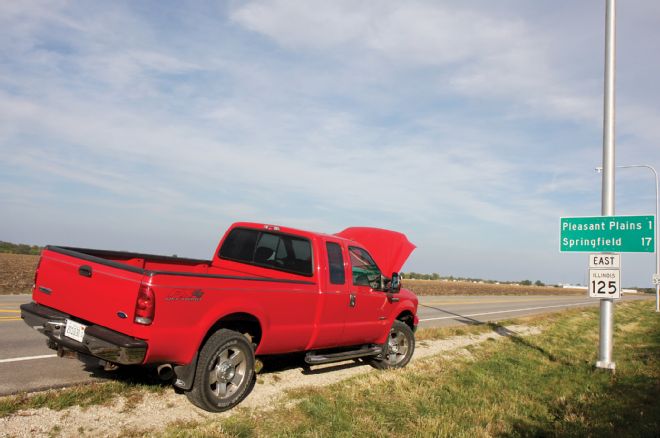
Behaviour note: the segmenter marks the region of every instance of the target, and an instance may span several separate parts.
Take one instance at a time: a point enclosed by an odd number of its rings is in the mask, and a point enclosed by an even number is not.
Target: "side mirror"
[[[399,274],[395,272],[396,273],[392,273],[392,277],[391,278],[389,291],[392,293],[400,292],[399,291],[401,287],[401,283]]]

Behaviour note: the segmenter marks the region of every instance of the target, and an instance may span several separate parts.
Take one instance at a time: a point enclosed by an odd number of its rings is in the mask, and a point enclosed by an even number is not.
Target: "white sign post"
[[[598,298],[617,299],[621,297],[621,292],[620,269],[589,269],[589,296],[593,298]]]
[[[589,255],[589,296],[593,298],[606,299],[617,299],[621,297],[620,263],[621,261],[620,254],[597,253]]]

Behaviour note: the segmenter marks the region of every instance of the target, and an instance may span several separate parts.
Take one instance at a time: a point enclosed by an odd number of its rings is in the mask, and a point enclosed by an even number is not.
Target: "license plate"
[[[68,319],[67,318],[64,335],[70,338],[82,343],[83,341],[85,330],[87,326],[84,325]]]

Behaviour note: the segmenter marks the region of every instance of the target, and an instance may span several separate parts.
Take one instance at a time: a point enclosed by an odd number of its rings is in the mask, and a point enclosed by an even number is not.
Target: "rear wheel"
[[[415,346],[415,340],[413,331],[408,325],[401,321],[396,320],[392,326],[387,340],[383,347],[383,352],[379,355],[369,360],[370,365],[379,369],[391,369],[404,367],[411,360]]]
[[[245,336],[232,330],[222,329],[212,335],[204,345],[200,353],[195,374],[195,379],[192,389],[185,394],[194,405],[211,412],[221,412],[232,408],[242,401],[253,389],[255,377],[254,368],[255,363],[253,347]]]

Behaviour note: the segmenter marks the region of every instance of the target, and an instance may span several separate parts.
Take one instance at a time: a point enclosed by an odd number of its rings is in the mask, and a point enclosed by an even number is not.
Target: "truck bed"
[[[268,333],[274,335],[264,339],[259,348],[272,352],[303,349],[310,339],[319,297],[318,285],[312,279],[267,277],[260,273],[229,271],[211,266],[211,261],[127,252],[53,246],[47,246],[42,253],[32,299],[35,303],[68,315],[71,319],[87,326],[99,326],[141,340],[148,341],[150,346],[146,360],[157,361],[163,358],[177,358],[176,362],[185,363],[198,347],[189,341],[200,336],[199,327],[209,328],[224,312],[244,308],[247,302],[259,316],[275,324]],[[154,290],[156,315],[153,324],[143,325],[134,322],[139,291],[143,286]]]
[[[212,261],[207,260],[148,254],[120,251],[54,246],[46,246],[47,250],[112,267],[143,274],[148,271],[186,272],[207,273]]]

